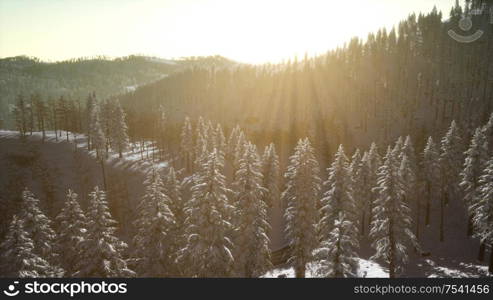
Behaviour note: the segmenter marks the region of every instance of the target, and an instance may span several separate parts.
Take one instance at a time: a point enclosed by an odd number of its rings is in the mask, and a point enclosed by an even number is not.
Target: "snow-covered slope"
[[[74,141],[72,134],[68,134],[71,142],[67,142],[65,132],[56,141],[54,133],[49,132],[45,142],[41,143],[41,133],[35,133],[24,141],[20,140],[17,132],[7,131],[0,131],[0,190],[4,191],[0,201],[6,205],[12,202],[20,193],[23,188],[27,187],[34,192],[36,196],[42,200],[44,210],[53,219],[60,210],[62,203],[69,188],[75,191],[79,196],[82,207],[86,207],[87,195],[96,185],[103,186],[102,169],[95,159],[95,153],[87,151],[87,145],[84,137],[79,135]],[[108,195],[110,207],[115,218],[120,224],[120,234],[126,241],[132,230],[131,222],[135,211],[122,211],[122,207],[134,208],[143,194],[143,183],[146,172],[154,165],[162,169],[166,167],[167,163],[152,164],[145,154],[141,160],[141,154],[128,151],[123,159],[119,159],[117,154],[110,154],[105,165],[106,179],[109,192]],[[15,205],[7,211],[2,212],[1,226],[2,230],[13,214],[19,209]],[[113,200],[129,202],[124,205]],[[3,230],[0,236],[3,238]]]
[[[41,133],[35,133],[24,141],[20,140],[17,132],[7,131],[0,131],[0,195],[0,202],[2,206],[0,224],[0,240],[4,235],[5,227],[11,216],[18,209],[16,199],[25,186],[32,190],[42,201],[44,209],[52,219],[58,213],[67,190],[70,188],[80,195],[82,205],[85,209],[87,194],[96,185],[103,185],[101,166],[96,162],[94,153],[88,152],[84,136],[79,136],[75,139],[69,134],[70,142],[66,142],[65,132],[56,140],[53,132],[48,133],[45,143],[41,143]],[[411,252],[409,263],[400,276],[407,277],[469,277],[488,276],[486,263],[490,252],[486,252],[485,262],[476,261],[479,244],[477,240],[466,236],[466,220],[463,205],[459,202],[452,202],[446,207],[445,242],[440,242],[438,238],[438,222],[439,210],[438,203],[433,203],[431,225],[422,228],[422,236],[420,240],[424,256]],[[153,165],[163,169],[168,167],[168,162],[155,163],[144,153],[129,151],[124,154],[124,158],[119,159],[117,154],[110,154],[105,165],[106,176],[109,190],[117,190],[118,197],[110,197],[110,207],[115,218],[120,224],[119,236],[123,239],[129,241],[133,228],[132,222],[137,204],[144,191],[142,184],[146,173]],[[360,254],[358,277],[387,277],[386,267],[369,259],[374,253],[366,239],[360,239]],[[284,245],[283,236],[281,206],[277,206],[273,225],[272,247],[274,251]],[[288,266],[279,266],[264,277],[293,277],[295,272]],[[309,267],[309,276],[313,276],[317,265],[312,263]],[[125,206],[117,201],[126,201]],[[122,207],[131,208],[123,212]]]

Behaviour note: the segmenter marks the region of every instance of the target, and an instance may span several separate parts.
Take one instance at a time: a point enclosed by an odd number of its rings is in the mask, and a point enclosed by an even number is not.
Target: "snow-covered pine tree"
[[[412,194],[416,192],[415,188],[416,180],[415,174],[411,163],[406,154],[401,152],[402,155],[397,159],[397,163],[401,162],[398,171],[398,175],[402,184],[403,189],[403,193],[402,195],[403,199],[409,207],[415,203],[409,200]],[[415,235],[418,240],[419,229],[418,225],[415,225],[416,231]],[[419,209],[419,205],[417,208]],[[440,219],[443,220],[443,218]]]
[[[359,246],[359,242],[354,233],[357,229],[352,221],[346,219],[344,214],[342,211],[335,220],[334,226],[326,240],[323,240],[319,248],[315,250],[315,258],[320,259],[319,267],[317,270],[317,276],[324,277],[344,278],[356,276],[358,265],[356,250]]]
[[[320,195],[321,180],[319,176],[320,171],[319,166],[314,154],[314,150],[307,138],[299,140],[294,153],[290,158],[290,162],[287,171],[284,175],[286,179],[286,188],[282,194],[282,200],[287,206],[284,216],[286,221],[286,227],[285,231],[287,240],[289,244],[288,256],[289,258],[288,262],[294,266],[296,277],[305,277],[306,264],[312,260],[313,256],[313,250],[318,246],[318,242],[316,225],[318,222],[317,202]]]
[[[194,168],[193,168],[195,172],[200,172],[200,170],[204,165],[209,155],[209,153],[207,149],[207,143],[206,139],[200,131],[201,130],[197,129],[197,134],[195,146],[195,153]]]
[[[262,168],[263,182],[262,186],[266,188],[267,190],[263,198],[268,208],[271,208],[275,205],[279,205],[280,196],[279,185],[280,175],[279,158],[276,152],[275,145],[272,143],[265,147],[265,150],[262,159]]]
[[[122,158],[122,152],[126,150],[129,144],[128,129],[126,122],[126,115],[119,101],[115,101],[115,106],[111,118],[111,136],[112,146],[115,147],[119,154],[119,157]]]
[[[29,233],[25,230],[23,220],[14,215],[10,224],[6,237],[0,245],[0,269],[2,273],[2,276],[11,277],[31,278],[56,277],[62,277],[64,273],[63,269],[53,266],[47,261],[36,254],[34,250],[34,243],[30,237]]]
[[[348,167],[348,173],[351,192],[353,200],[354,209],[353,213],[359,216],[359,220],[354,224],[361,223],[358,228],[360,229],[359,234],[364,235],[365,231],[366,205],[368,195],[366,187],[366,180],[365,165],[362,160],[361,154],[358,148],[353,155],[350,163]]]
[[[123,258],[123,253],[128,245],[114,235],[116,222],[112,218],[107,204],[105,192],[101,190],[96,186],[89,196],[90,201],[87,213],[88,221],[86,238],[80,242],[81,255],[76,266],[77,271],[73,276],[80,277],[133,277],[136,273],[128,268],[126,259]]]
[[[221,171],[223,167],[223,158],[215,148],[209,155],[207,160],[197,175],[192,191],[191,199],[187,202],[185,228],[186,226],[186,246],[179,252],[178,261],[183,269],[184,275],[194,277],[225,277],[233,275],[233,265],[234,259],[232,254],[233,244],[229,235],[233,227],[227,220],[231,218],[233,209],[229,204],[227,196],[230,192],[226,187],[225,178]]]
[[[28,129],[28,105],[22,95],[19,95],[16,100],[15,106],[13,108],[13,113],[15,121],[16,129],[18,130],[21,137],[25,137],[26,133]]]
[[[209,153],[213,151],[212,150],[216,148],[216,132],[211,120],[208,120],[206,124],[206,127],[203,132],[204,136],[208,137],[207,138],[206,141],[207,145],[207,149]]]
[[[373,209],[378,193],[372,189],[378,185],[378,170],[382,163],[382,162],[377,145],[373,142],[370,147],[370,149],[366,158],[364,161],[368,168],[367,186],[371,188],[371,193],[369,194],[368,205],[368,221],[369,227],[370,229],[373,217],[372,213]]]
[[[243,157],[239,160],[239,168],[235,175],[236,180],[233,184],[236,193],[235,218],[235,249],[234,253],[236,274],[241,277],[251,278],[260,276],[269,270],[272,266],[270,259],[269,239],[267,235],[270,226],[267,221],[267,206],[264,201],[263,198],[267,190],[262,186],[263,176],[261,172],[261,163],[256,148],[253,144],[249,143],[246,147]]]
[[[104,156],[106,145],[106,138],[100,119],[100,106],[98,103],[94,103],[91,116],[91,125],[90,123],[91,129],[90,131],[91,133],[92,149],[94,149],[96,153],[96,157],[99,161],[101,168],[104,187],[105,191],[107,189],[106,178],[106,174],[104,162]]]
[[[67,276],[70,276],[77,271],[75,267],[80,254],[79,244],[85,239],[87,231],[85,228],[87,223],[86,217],[79,204],[77,199],[78,195],[69,189],[65,200],[64,206],[56,219],[59,225],[58,244],[61,264],[65,270]]]
[[[461,194],[459,187],[461,167],[464,162],[464,157],[463,153],[465,149],[463,143],[458,127],[455,121],[452,122],[447,132],[441,141],[441,147],[440,162],[442,173],[442,195],[445,206],[451,200],[459,199]]]
[[[394,150],[397,151],[396,153],[400,154],[404,145],[404,141],[402,136],[399,136],[394,145]]]
[[[163,159],[164,151],[166,147],[166,139],[168,132],[168,119],[165,106],[162,104],[160,104],[157,111],[156,124],[155,132],[156,136],[157,148],[159,149],[159,153],[160,159]],[[156,153],[154,150],[153,155],[153,159]]]
[[[401,163],[400,175],[401,175],[403,182],[405,186],[405,194],[404,196],[410,207],[415,206],[416,225],[415,230],[415,235],[419,240],[419,224],[421,213],[421,199],[416,192],[419,190],[418,185],[418,163],[415,150],[410,136],[408,135],[405,140],[401,148],[401,152],[399,154],[399,159]],[[406,157],[406,160],[403,158]]]
[[[404,192],[404,188],[398,173],[399,168],[397,147],[392,150],[389,146],[383,164],[379,169],[378,176],[378,185],[375,189],[379,195],[375,203],[373,210],[374,216],[370,233],[370,237],[372,240],[372,247],[377,251],[371,259],[383,259],[389,266],[389,277],[394,278],[408,261],[408,248],[410,243],[415,248],[419,247],[416,238],[412,232],[412,228],[411,211],[406,202],[403,196]]]
[[[441,183],[440,154],[436,144],[431,136],[430,136],[423,151],[423,159],[421,167],[423,171],[423,187],[424,197],[426,202],[425,217],[425,224],[428,225],[430,224],[430,220],[431,206],[434,201],[440,201],[439,197],[441,193]],[[417,219],[416,222],[420,222]]]
[[[95,103],[92,110],[91,121],[91,130],[92,148],[96,150],[97,157],[101,159],[103,155],[106,143],[106,138],[101,124],[100,115],[100,105],[97,103]]]
[[[169,245],[171,248],[171,256],[174,262],[176,260],[176,256],[179,250],[184,247],[185,242],[184,238],[185,230],[185,202],[182,196],[182,187],[181,183],[178,179],[175,171],[173,167],[170,167],[164,181],[165,194],[170,200],[168,205],[174,217],[174,225],[172,229],[169,234],[172,239],[172,243]],[[175,272],[178,275],[177,269]]]
[[[181,140],[180,149],[181,153],[185,166],[186,171],[190,173],[193,171],[194,152],[195,154],[194,148],[193,135],[192,126],[188,115],[185,119],[184,124],[182,128],[181,135]]]
[[[108,156],[109,150],[112,145],[113,140],[113,125],[115,109],[115,100],[107,100],[102,101],[99,105],[99,123],[101,126],[102,131],[105,138],[104,145],[105,155]]]
[[[490,244],[492,247],[490,253],[489,272],[493,274],[493,156],[491,156],[478,182],[478,190],[479,194],[478,201],[474,202],[470,210],[474,216],[473,221],[475,228],[475,236],[479,238],[482,244]]]
[[[220,124],[218,123],[214,132],[215,132],[214,137],[214,147],[218,149],[220,151],[224,153],[225,153],[226,149],[226,141],[223,130]]]
[[[149,173],[144,183],[146,187],[145,193],[138,207],[138,218],[135,223],[137,231],[134,241],[134,251],[133,256],[136,260],[136,265],[135,270],[139,276],[148,277],[162,277],[174,275],[173,256],[174,231],[175,223],[174,216],[169,207],[172,200],[165,193],[165,186],[158,171],[154,167]]]
[[[229,136],[227,143],[226,152],[227,160],[229,161],[233,159],[234,155],[234,151],[236,147],[237,143],[241,130],[238,124],[232,130]]]
[[[404,155],[408,157],[407,158],[410,170],[416,178],[418,175],[418,161],[416,156],[416,152],[414,147],[410,136],[408,135],[405,139],[403,146],[401,148],[401,152],[399,156],[400,161]],[[416,182],[411,182],[413,183],[408,183],[411,184],[415,185],[418,183]],[[411,201],[411,203],[413,202],[415,201]],[[415,187],[414,185],[413,190]]]
[[[196,127],[196,138],[200,135],[202,135],[205,139],[206,135],[203,135],[207,133],[206,130],[207,129],[206,126],[205,122],[202,116],[199,116]]]
[[[343,146],[340,145],[331,166],[327,169],[328,173],[328,180],[323,183],[323,188],[325,191],[321,200],[320,219],[318,226],[319,238],[320,241],[326,241],[333,230],[335,225],[335,221],[339,218],[340,213],[343,213],[345,220],[353,223],[354,229],[353,233],[357,240],[358,230],[358,217],[356,210],[355,202],[353,196],[351,172],[349,168],[349,161],[345,154]],[[354,158],[359,161],[359,151]]]
[[[95,95],[93,94],[89,94],[88,98],[86,100],[86,111],[85,122],[86,120],[85,127],[87,137],[88,151],[92,150],[91,149],[92,141],[92,131],[93,127],[92,125],[93,111],[95,103]]]
[[[239,168],[239,162],[241,158],[242,158],[247,144],[247,140],[244,133],[240,131],[235,148],[234,149],[232,165],[233,175],[233,181],[235,181],[235,175]]]
[[[26,188],[22,194],[22,209],[18,217],[23,221],[24,228],[32,239],[34,246],[34,250],[38,255],[52,264],[58,263],[58,255],[56,252],[56,236],[55,232],[52,228],[52,221],[44,214],[39,205],[39,201],[32,192],[31,192]]]
[[[361,193],[363,194],[363,198],[361,200],[359,208],[361,212],[360,227],[360,231],[361,235],[366,236],[366,229],[369,228],[369,223],[367,226],[368,215],[370,215],[369,211],[370,201],[372,201],[372,192],[373,186],[370,181],[371,173],[370,166],[368,163],[369,152],[365,151],[361,159],[361,167],[360,169],[361,173],[360,175],[362,180],[361,185],[357,188],[361,189]]]
[[[489,156],[493,156],[493,114],[492,112],[487,123],[483,126],[482,130],[488,142],[489,152]]]
[[[113,131],[112,133],[113,127],[114,116],[115,110],[116,100],[112,99],[106,99],[98,102],[99,114],[99,121],[103,132],[106,138],[106,148],[109,152],[109,147],[111,147],[112,143]]]
[[[464,201],[467,211],[469,219],[467,232],[469,236],[473,234],[473,213],[472,208],[475,203],[480,200],[478,196],[479,191],[478,188],[478,182],[489,158],[488,153],[488,142],[485,135],[485,131],[481,130],[481,128],[477,128],[471,140],[470,146],[465,153],[466,157],[464,163],[464,167],[461,173],[461,181],[460,185],[463,189]]]

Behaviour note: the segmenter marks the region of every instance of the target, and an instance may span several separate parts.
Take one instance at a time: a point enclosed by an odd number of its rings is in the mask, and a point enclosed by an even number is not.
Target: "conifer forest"
[[[372,277],[488,277],[493,275],[493,0],[452,1],[446,1],[448,10],[407,11],[407,17],[388,27],[369,32],[363,37],[347,37],[346,42],[316,54],[297,55],[277,62],[248,63],[218,55],[189,56],[167,59],[141,54],[122,57],[90,56],[68,60],[50,61],[28,56],[0,55],[0,175],[0,277],[18,278],[59,277],[243,277],[316,277],[339,278]],[[475,30],[482,34],[476,41],[460,40]],[[473,24],[469,32],[461,31],[468,21]]]

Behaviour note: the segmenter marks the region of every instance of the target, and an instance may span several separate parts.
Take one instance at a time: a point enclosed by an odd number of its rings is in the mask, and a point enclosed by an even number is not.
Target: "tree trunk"
[[[469,214],[468,220],[467,235],[468,237],[472,236],[473,232],[473,218],[472,214]]]
[[[444,240],[444,211],[445,199],[442,199],[442,201],[440,201],[440,242],[443,242]],[[446,196],[445,198],[447,198]]]
[[[426,208],[425,221],[425,225],[429,225],[430,223],[430,201],[429,198],[426,204]]]
[[[417,239],[419,240],[420,234],[419,230],[420,220],[420,199],[419,194],[416,198],[416,227],[415,231],[417,233],[415,234]]]
[[[296,278],[305,278],[306,263],[302,263],[301,266],[295,268],[295,274]]]
[[[103,182],[104,190],[107,191],[107,186],[106,182],[105,169],[103,156],[101,153],[100,161],[102,172]]]
[[[361,227],[361,235],[364,236],[365,234],[365,217],[366,219],[365,211],[362,212]]]
[[[373,201],[373,197],[372,200],[369,205],[368,223],[368,232],[372,231],[371,230],[372,221],[372,217]]]
[[[489,270],[490,274],[493,274],[493,244],[491,244],[490,247],[490,257]]]
[[[389,225],[389,274],[389,278],[395,278],[395,244],[393,232],[393,221],[391,218]]]
[[[484,242],[481,242],[479,249],[478,256],[478,261],[484,261],[484,257],[485,253],[486,245]]]
[[[431,185],[428,181],[427,186],[428,195],[427,199],[426,208],[425,221],[425,225],[429,225],[430,223],[430,218],[431,196]]]
[[[145,141],[141,140],[140,144],[141,160],[144,160],[144,155],[143,157],[144,149],[144,142]]]
[[[119,158],[122,158],[122,151],[120,147],[119,152]]]
[[[42,143],[46,142],[45,141],[46,135],[44,123],[44,119],[41,119],[41,123],[42,137]]]

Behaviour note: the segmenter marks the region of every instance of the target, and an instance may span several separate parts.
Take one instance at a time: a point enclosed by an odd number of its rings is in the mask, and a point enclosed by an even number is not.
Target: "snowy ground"
[[[85,207],[86,196],[95,185],[102,185],[101,166],[95,161],[95,152],[88,152],[85,138],[81,136],[76,137],[77,151],[70,133],[70,142],[66,142],[65,133],[56,141],[54,133],[49,132],[45,143],[41,143],[41,133],[35,133],[24,142],[19,139],[17,132],[7,131],[0,131],[0,192],[0,203],[6,206],[10,194],[20,193],[20,189],[27,186],[42,200],[50,197],[50,181],[53,185],[52,193],[57,201],[44,201],[47,214],[53,219],[58,212],[69,187],[80,195],[82,206]],[[439,203],[432,203],[432,217],[430,226],[422,226],[422,235],[420,239],[423,251],[429,254],[425,257],[412,253],[409,262],[401,276],[406,277],[473,277],[488,276],[487,265],[490,253],[486,251],[484,263],[476,260],[479,244],[477,240],[466,236],[466,223],[465,212],[461,202],[453,200],[446,208],[445,231],[445,242],[438,241]],[[110,154],[106,162],[106,176],[110,185],[117,183],[129,202],[128,207],[135,207],[144,191],[142,184],[147,171],[154,165],[164,169],[168,166],[167,162],[156,163],[152,161],[152,152],[147,159],[147,154],[129,150],[121,160],[117,154]],[[374,253],[366,239],[362,238],[361,243],[358,277],[386,277],[388,273],[385,267],[369,259]],[[118,210],[119,203],[109,203],[115,218],[120,224],[120,237],[128,241],[131,235],[132,227],[131,222],[134,211],[124,212]],[[276,210],[272,212],[273,222],[272,249],[278,249],[283,245],[281,209],[278,205]],[[264,277],[294,277],[294,271],[287,266],[277,268]],[[316,265],[310,265],[308,277],[313,276]],[[8,220],[0,220],[3,227]],[[2,238],[5,232],[0,232]]]
[[[378,264],[372,261],[363,259],[359,259],[359,268],[357,273],[358,277],[367,278],[375,278],[388,277],[388,272]],[[283,267],[277,268],[269,272],[261,277],[268,278],[291,278],[295,277],[295,273],[293,268],[287,266]],[[316,278],[317,263],[313,263],[308,265],[307,270],[307,278]]]

